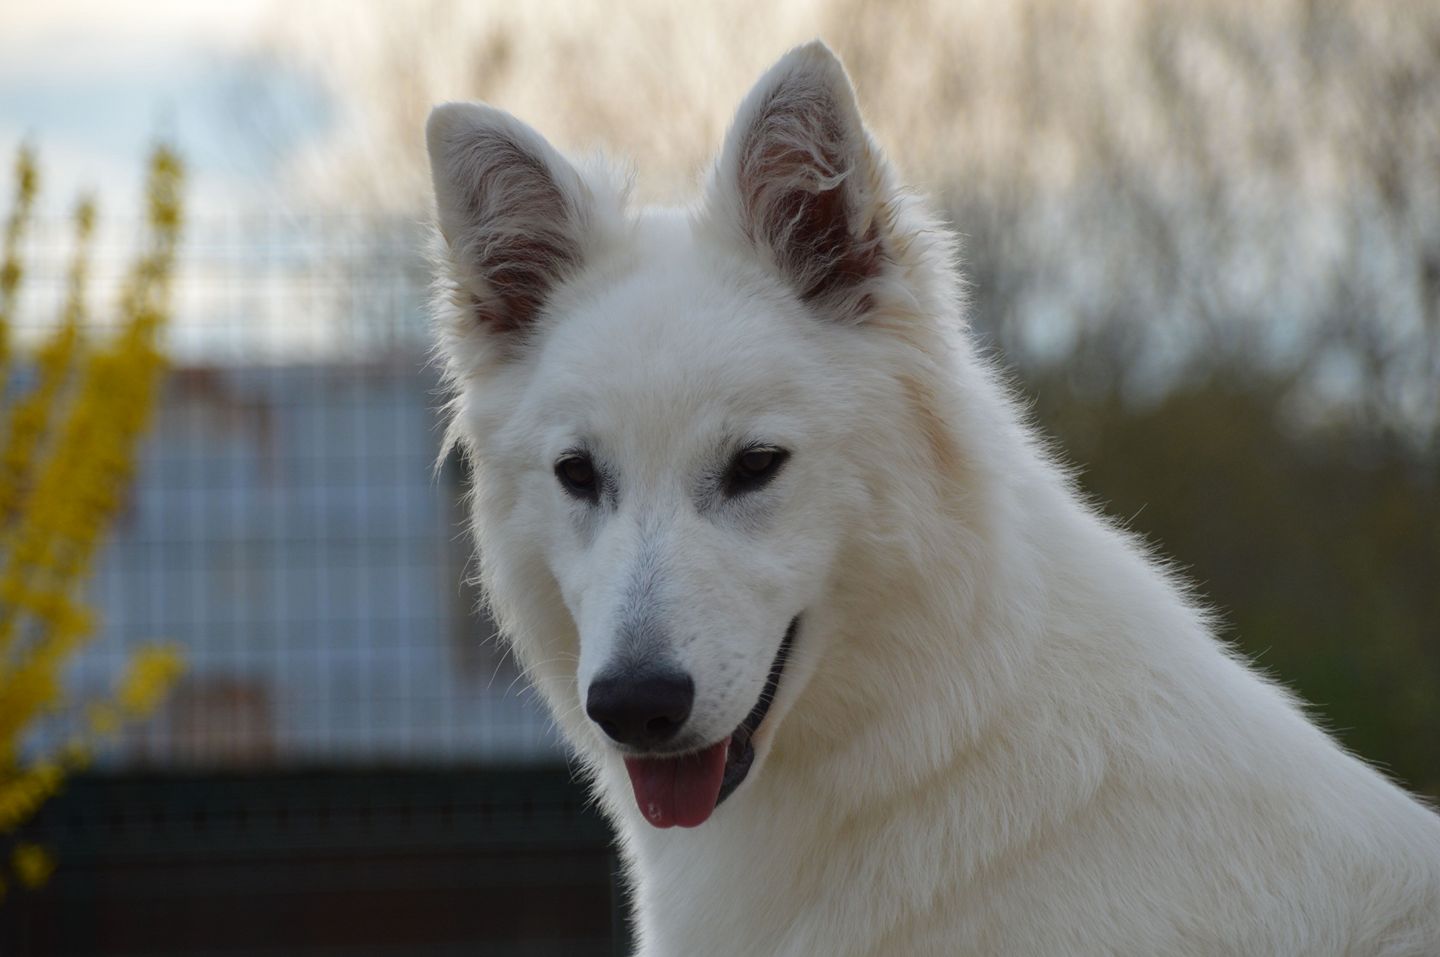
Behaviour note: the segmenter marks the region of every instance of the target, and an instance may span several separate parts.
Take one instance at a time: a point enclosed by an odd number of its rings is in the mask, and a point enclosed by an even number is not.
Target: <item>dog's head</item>
[[[865,451],[889,414],[875,387],[900,337],[882,328],[928,293],[917,282],[915,240],[897,227],[906,203],[863,125],[843,66],[818,42],[791,52],[764,76],[739,109],[702,202],[695,209],[630,212],[605,168],[573,166],[533,130],[498,109],[449,103],[434,110],[427,129],[441,233],[441,347],[457,392],[454,433],[476,464],[475,519],[484,582],[501,625],[574,742],[598,764],[626,764],[641,813],[655,826],[698,825],[754,771],[813,666],[823,637],[806,614],[834,584],[848,535],[877,495]]]

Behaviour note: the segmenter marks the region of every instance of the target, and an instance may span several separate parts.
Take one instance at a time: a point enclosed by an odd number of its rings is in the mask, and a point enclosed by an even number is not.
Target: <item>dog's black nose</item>
[[[592,682],[587,695],[586,712],[608,736],[620,743],[643,749],[656,747],[673,738],[690,715],[694,697],[694,685],[690,676],[680,672],[649,672],[630,675],[601,676]]]

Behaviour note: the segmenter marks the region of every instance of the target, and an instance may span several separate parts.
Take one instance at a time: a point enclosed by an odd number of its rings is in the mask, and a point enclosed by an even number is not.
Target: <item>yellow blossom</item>
[[[140,650],[132,659],[129,673],[123,682],[116,698],[122,711],[133,716],[145,715],[152,711],[183,669],[181,657],[175,648],[151,647]]]
[[[37,450],[47,433],[50,419],[73,368],[86,312],[85,293],[89,248],[95,221],[95,205],[88,198],[78,205],[75,215],[75,247],[68,275],[66,300],[61,319],[53,336],[41,346],[36,357],[37,382],[32,390],[17,401],[10,415],[10,427],[0,454],[0,520],[6,527],[24,496]]]
[[[37,844],[23,843],[15,847],[12,856],[12,867],[20,882],[31,888],[43,885],[55,868],[55,857],[45,848]]]
[[[0,250],[0,389],[4,386],[9,357],[9,331],[11,318],[22,275],[19,247],[29,225],[35,197],[38,191],[38,171],[31,151],[22,147],[17,156],[15,169],[16,189],[11,213],[5,224],[3,246]]]
[[[174,648],[153,647],[138,649],[110,699],[82,703],[81,730],[48,754],[22,754],[21,742],[40,721],[69,707],[64,694],[63,668],[96,633],[95,615],[81,601],[88,572],[133,474],[135,450],[151,418],[164,365],[157,341],[169,314],[170,287],[180,226],[183,171],[176,155],[162,146],[152,155],[148,188],[149,240],[131,269],[120,300],[117,333],[107,342],[92,342],[84,335],[89,245],[95,222],[94,203],[83,201],[75,212],[75,249],[69,269],[67,295],[57,326],[33,354],[34,383],[0,412],[0,682],[0,836],[20,828],[60,787],[66,774],[85,766],[99,741],[116,733],[126,723],[151,713],[183,668]],[[22,276],[21,251],[39,179],[31,153],[22,149],[16,168],[17,186],[0,253],[0,396],[7,378],[11,322]],[[55,863],[45,848],[21,843],[8,863],[19,885],[36,886],[47,878]]]

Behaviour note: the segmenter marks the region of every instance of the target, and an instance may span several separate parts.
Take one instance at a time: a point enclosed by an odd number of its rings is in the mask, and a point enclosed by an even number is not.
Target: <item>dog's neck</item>
[[[936,468],[887,475],[892,484],[878,500],[871,521],[859,527],[820,610],[808,618],[807,627],[826,633],[824,656],[778,733],[765,774],[835,775],[842,780],[816,782],[843,811],[891,800],[900,792],[966,760],[968,751],[1023,696],[1032,665],[1065,601],[1046,570],[1051,560],[1037,529],[1069,526],[1082,539],[1099,528],[1062,477],[1039,453],[1004,390],[985,376],[967,375],[949,381],[982,381],[978,390],[961,396],[914,387],[907,426],[922,431],[931,448]],[[974,448],[970,436],[988,436],[990,447]],[[972,421],[983,416],[992,420],[980,429]],[[896,441],[915,442],[898,429]]]
[[[763,887],[752,880],[755,867],[777,869],[798,891],[874,910],[867,924],[879,934],[900,917],[901,905],[873,895],[875,860],[836,861],[823,878],[795,848],[887,847],[890,835],[904,833],[908,883],[941,888],[972,877],[1005,852],[1086,804],[1099,784],[1106,761],[1100,747],[1045,733],[1066,706],[1038,699],[1034,668],[1046,666],[1051,625],[1063,604],[1048,580],[1044,544],[1026,532],[1064,511],[1082,537],[1094,521],[1073,498],[1061,475],[1036,454],[1000,388],[986,394],[948,397],[942,404],[969,406],[931,438],[937,456],[954,456],[936,472],[891,472],[868,520],[857,525],[824,601],[807,612],[797,643],[797,663],[810,665],[809,679],[779,724],[769,755],[745,790],[693,835],[648,830],[621,800],[614,805],[651,911],[664,913],[694,907],[701,887],[726,886],[724,896],[746,915],[764,911]],[[1010,447],[981,452],[968,446],[965,415],[1008,416]],[[708,870],[689,887],[647,886],[645,875],[677,872],[703,848]],[[796,860],[774,861],[769,849],[789,846]],[[948,795],[943,806],[931,806],[936,793]],[[934,417],[914,427],[937,428]]]

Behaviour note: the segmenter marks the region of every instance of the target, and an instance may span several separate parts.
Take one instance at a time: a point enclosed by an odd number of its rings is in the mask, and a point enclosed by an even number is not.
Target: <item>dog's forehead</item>
[[[531,389],[553,415],[600,423],[609,431],[642,432],[663,429],[676,439],[720,431],[753,429],[755,420],[799,410],[796,384],[820,361],[813,348],[813,318],[757,269],[682,236],[656,254],[637,257],[626,270],[589,283],[563,303],[542,347]]]

